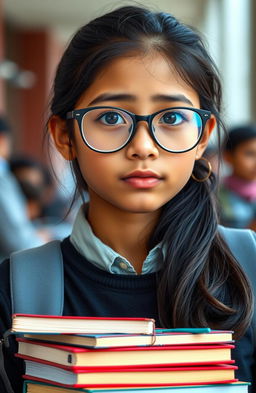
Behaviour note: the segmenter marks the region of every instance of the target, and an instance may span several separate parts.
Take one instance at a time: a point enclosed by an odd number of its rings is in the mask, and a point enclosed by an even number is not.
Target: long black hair
[[[237,337],[243,334],[250,321],[252,310],[252,292],[246,278],[218,231],[218,222],[214,199],[215,177],[213,173],[206,182],[197,182],[191,178],[181,191],[163,207],[160,219],[149,242],[149,249],[160,241],[167,245],[164,267],[158,275],[158,301],[159,317],[163,327],[174,327],[209,326],[215,328],[235,329]],[[181,23],[173,16],[164,12],[155,13],[141,7],[127,6],[115,10],[92,21],[78,30],[66,50],[59,64],[56,75],[51,106],[52,114],[64,119],[67,112],[72,110],[80,97],[107,63],[116,58],[131,55],[135,53],[146,54],[150,51],[157,51],[167,58],[185,82],[189,84],[199,95],[201,108],[208,110],[216,117],[219,131],[222,124],[220,116],[221,102],[221,86],[216,68],[199,34],[191,28]],[[86,189],[86,184],[81,174],[76,158],[72,163],[79,191]],[[193,172],[197,178],[204,177],[206,168],[197,160]],[[73,137],[73,121],[68,120],[67,128],[71,141]]]

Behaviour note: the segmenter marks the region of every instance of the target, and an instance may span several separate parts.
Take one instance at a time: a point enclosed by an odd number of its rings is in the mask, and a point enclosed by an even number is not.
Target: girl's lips
[[[123,179],[129,178],[132,177],[136,177],[143,178],[152,177],[160,179],[161,177],[157,172],[147,169],[149,170],[135,170],[131,172],[124,176],[123,175]]]
[[[135,177],[128,177],[123,179],[124,182],[135,188],[145,189],[150,188],[152,188],[159,184],[161,181],[161,179],[156,177],[139,177],[133,176]]]
[[[141,188],[145,189],[148,188],[152,188],[159,184],[160,183],[162,179],[159,174],[153,171],[149,170],[139,171],[141,170],[137,170],[130,173],[121,179],[124,181],[124,182],[135,188]]]

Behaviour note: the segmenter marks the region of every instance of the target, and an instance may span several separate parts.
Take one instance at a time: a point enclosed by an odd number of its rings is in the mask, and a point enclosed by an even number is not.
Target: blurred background
[[[31,155],[44,162],[48,159],[42,148],[42,138],[45,121],[47,117],[50,88],[57,63],[66,44],[80,25],[120,5],[136,4],[132,1],[102,0],[93,1],[89,0],[0,0],[0,112],[5,113],[12,127],[14,136],[13,141],[14,152]],[[225,116],[227,123],[231,126],[241,123],[255,121],[256,105],[256,77],[254,71],[256,67],[255,23],[256,9],[256,0],[151,0],[139,2],[156,10],[162,10],[172,13],[184,22],[196,27],[202,32],[208,42],[210,51],[220,70],[224,86],[225,98]]]

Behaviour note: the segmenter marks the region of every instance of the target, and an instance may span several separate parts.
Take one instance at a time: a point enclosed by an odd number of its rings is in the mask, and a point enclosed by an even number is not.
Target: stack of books
[[[208,329],[155,329],[154,320],[141,318],[109,318],[67,317],[24,315],[13,315],[13,323],[11,333],[19,334],[17,356],[24,359],[26,371],[24,386],[24,393],[70,393],[74,392],[103,393],[141,393],[222,393],[244,393],[248,391],[248,384],[235,380],[235,372],[237,368],[231,358],[231,351],[234,347],[231,331],[212,331]]]

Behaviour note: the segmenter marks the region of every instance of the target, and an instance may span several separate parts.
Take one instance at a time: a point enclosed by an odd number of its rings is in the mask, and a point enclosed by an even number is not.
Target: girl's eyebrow
[[[136,101],[137,97],[135,95],[125,94],[119,94],[103,93],[90,102],[88,105],[92,105],[104,102],[105,101]],[[173,95],[157,94],[159,95],[153,95],[150,99],[154,102],[158,102],[162,101],[167,102],[182,102],[189,105],[193,106],[192,102],[184,95],[182,94]]]
[[[152,97],[152,101],[159,102],[157,101],[174,102],[182,102],[190,105],[193,106],[193,103],[184,95],[183,94],[171,95],[159,94],[161,95],[155,95]]]

